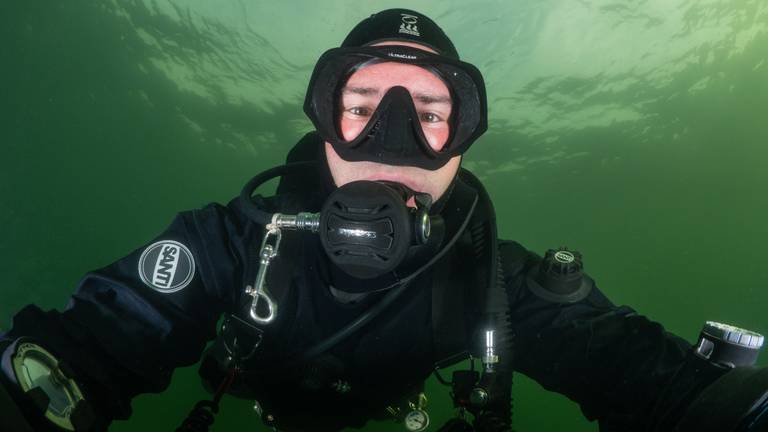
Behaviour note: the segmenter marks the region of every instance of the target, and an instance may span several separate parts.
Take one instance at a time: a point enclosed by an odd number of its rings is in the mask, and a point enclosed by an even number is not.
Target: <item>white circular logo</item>
[[[154,243],[146,248],[139,259],[138,270],[142,281],[148,286],[162,293],[172,293],[183,289],[192,281],[195,271],[195,262],[190,250],[184,245],[176,241],[164,240]]]
[[[567,264],[573,262],[575,258],[574,256],[571,252],[567,251],[557,251],[554,256],[555,260],[559,262]]]

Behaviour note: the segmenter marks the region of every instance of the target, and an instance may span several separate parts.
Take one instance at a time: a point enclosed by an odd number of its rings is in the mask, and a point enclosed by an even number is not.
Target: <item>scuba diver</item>
[[[457,416],[438,428],[442,431],[512,431],[512,371],[520,372],[577,402],[588,419],[599,421],[600,431],[768,431],[768,368],[754,366],[764,338],[757,333],[708,321],[694,346],[629,308],[612,304],[583,270],[582,254],[561,246],[539,256],[516,242],[498,239],[493,204],[479,180],[460,166],[462,155],[487,128],[486,89],[479,69],[461,60],[450,38],[429,18],[413,10],[391,9],[374,14],[354,27],[339,47],[328,50],[318,60],[309,83],[303,108],[315,127],[288,153],[287,164],[256,175],[230,203],[180,213],[163,233],[124,258],[86,275],[63,311],[44,311],[30,304],[15,315],[12,327],[0,337],[2,358],[0,378],[0,430],[98,431],[107,429],[112,420],[130,418],[132,397],[166,389],[174,369],[200,362],[200,377],[214,397],[198,403],[180,424],[178,431],[208,431],[224,394],[252,400],[268,431],[332,431],[362,426],[371,419],[394,419],[402,430],[421,431],[430,426],[424,382],[433,372],[453,398]],[[279,176],[276,194],[260,196],[259,185]],[[441,369],[468,359],[470,367],[447,376]]]

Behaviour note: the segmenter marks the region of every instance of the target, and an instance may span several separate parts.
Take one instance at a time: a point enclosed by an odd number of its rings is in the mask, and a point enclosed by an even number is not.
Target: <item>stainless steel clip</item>
[[[281,230],[272,224],[266,225],[266,232],[259,252],[260,258],[260,265],[253,286],[250,285],[246,286],[246,294],[251,295],[253,298],[250,309],[250,315],[253,320],[261,324],[269,324],[274,320],[277,314],[277,304],[272,298],[266,286],[266,274],[272,259],[277,256],[282,236]],[[259,315],[258,306],[262,299],[266,304],[266,316]]]
[[[266,275],[272,260],[278,255],[282,234],[281,229],[294,230],[301,230],[315,232],[319,229],[319,213],[307,213],[303,212],[296,215],[286,215],[277,213],[272,216],[271,222],[265,226],[266,232],[259,251],[260,265],[253,285],[246,285],[245,293],[253,297],[250,309],[250,317],[259,324],[269,324],[277,317],[278,305],[269,292],[266,285]],[[264,301],[266,305],[266,315],[259,315],[259,301]]]

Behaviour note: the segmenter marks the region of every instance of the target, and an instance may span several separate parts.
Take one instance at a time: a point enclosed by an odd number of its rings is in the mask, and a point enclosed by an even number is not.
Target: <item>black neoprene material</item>
[[[458,59],[459,55],[453,43],[436,23],[428,17],[418,12],[407,9],[389,9],[374,14],[358,23],[342,42],[341,47],[353,47],[368,46],[383,41],[403,41],[417,43],[427,46],[446,56]]]

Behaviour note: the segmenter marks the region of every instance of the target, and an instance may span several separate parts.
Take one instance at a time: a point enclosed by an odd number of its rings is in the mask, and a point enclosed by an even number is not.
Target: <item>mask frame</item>
[[[484,82],[481,72],[471,64],[411,47],[394,45],[371,47],[335,48],[325,52],[318,60],[309,83],[304,105],[304,110],[323,139],[332,145],[341,158],[348,161],[369,161],[402,166],[414,166],[430,170],[435,170],[445,165],[452,157],[463,154],[479,136],[487,130],[487,102]],[[367,124],[356,138],[350,141],[345,140],[339,130],[340,115],[339,111],[341,92],[352,72],[371,62],[395,62],[423,67],[437,76],[447,85],[452,98],[452,113],[448,120],[450,129],[448,140],[439,152],[431,148],[419,126],[396,132],[409,136],[394,143],[394,150],[381,147],[380,126],[388,121],[393,112],[400,116],[409,115],[413,124],[412,113],[404,114],[397,109],[403,109],[403,103],[397,103],[393,109],[389,108],[393,99],[403,100],[401,96],[392,98],[392,93],[398,86],[389,89]]]

